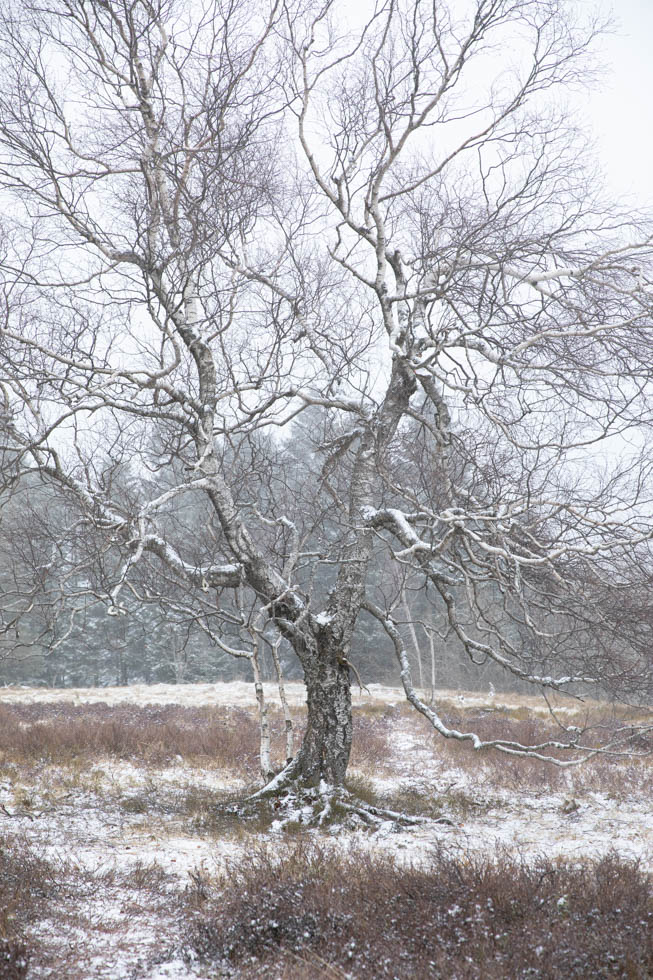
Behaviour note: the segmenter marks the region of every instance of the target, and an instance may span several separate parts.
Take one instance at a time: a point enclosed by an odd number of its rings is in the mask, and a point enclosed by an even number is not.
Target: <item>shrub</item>
[[[209,760],[214,764],[238,770],[256,768],[259,745],[257,721],[253,714],[237,708],[188,707],[176,705],[111,705],[102,704],[27,704],[0,704],[0,752],[19,760],[31,761],[39,759],[55,762],[67,762],[72,758],[95,758],[103,756],[165,764],[180,756],[186,759]]]
[[[56,887],[51,867],[47,862],[32,853],[24,842],[17,838],[0,835],[0,980],[22,980],[27,974],[31,953],[25,943],[24,929],[37,919],[45,906],[46,901]]]
[[[0,980],[22,980],[26,977],[29,963],[29,955],[26,946],[22,942],[15,940],[0,939]]]
[[[559,978],[647,978],[653,970],[653,902],[649,881],[638,865],[612,855],[579,866],[542,860],[530,865],[502,855],[498,860],[434,852],[421,867],[400,867],[392,859],[359,852],[344,855],[302,842],[282,857],[262,850],[239,866],[230,868],[215,890],[209,891],[198,919],[196,904],[192,911],[191,946],[203,962],[233,966],[243,976],[303,976],[300,964],[311,964],[306,976],[372,978],[446,978],[450,980],[503,980],[507,977],[552,980]]]

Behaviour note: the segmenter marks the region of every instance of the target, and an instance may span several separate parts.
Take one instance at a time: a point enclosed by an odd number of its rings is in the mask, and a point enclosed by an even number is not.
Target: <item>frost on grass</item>
[[[320,964],[313,977],[351,976],[365,978],[461,977],[488,980],[515,976],[587,978],[631,976],[645,978],[653,967],[653,899],[650,882],[635,862],[625,862],[613,855],[580,866],[541,858],[529,864],[500,853],[492,857],[455,856],[441,849],[433,850],[420,868],[400,865],[386,856],[302,844],[282,853],[265,849],[228,868],[199,904],[190,932],[190,946],[202,962],[246,976],[305,976],[290,971],[297,962]]]
[[[536,867],[541,855],[570,868],[593,867],[611,852],[615,866],[653,868],[653,829],[650,818],[653,767],[644,761],[597,760],[571,773],[559,773],[528,760],[510,762],[437,740],[419,718],[403,708],[398,690],[377,688],[355,696],[355,737],[349,788],[356,800],[380,811],[394,811],[419,817],[410,827],[392,820],[320,822],[328,792],[316,792],[316,799],[268,801],[266,813],[245,820],[238,806],[255,785],[257,728],[255,698],[244,686],[227,684],[177,687],[106,692],[106,703],[93,705],[84,692],[25,691],[26,705],[13,690],[0,732],[3,772],[0,782],[0,827],[19,842],[20,854],[39,857],[56,887],[14,941],[24,943],[30,960],[29,980],[61,973],[70,979],[191,977],[205,972],[189,939],[192,922],[211,921],[211,904],[226,867],[245,872],[252,852],[265,844],[272,859],[290,853],[296,841],[320,841],[325,855],[340,854],[346,865],[334,887],[338,895],[354,865],[364,881],[365,867],[394,867],[395,892],[410,897],[401,883],[418,880],[397,871],[401,868],[427,872],[435,849],[441,856],[478,867],[499,852],[515,866]],[[273,944],[283,922],[275,910],[265,919],[253,914],[265,941],[254,963],[229,953],[225,967],[247,976],[267,976],[267,939],[280,958],[273,975],[294,980],[321,978],[321,960],[330,947],[320,946],[309,918],[296,911],[293,943]],[[472,694],[442,694],[451,723],[461,725],[467,715],[491,733],[545,724],[526,697]],[[377,914],[344,901],[333,913],[334,936],[341,922],[348,958],[329,968],[358,976],[384,976],[365,964],[386,953],[372,945],[366,952],[357,917]],[[567,880],[561,879],[546,908],[565,919],[578,912]],[[442,914],[446,927],[459,928],[474,913],[453,893]],[[533,937],[533,949],[542,948],[531,969],[546,962],[549,948],[542,937]],[[213,970],[225,943],[206,954]],[[437,952],[414,969],[433,970]],[[581,721],[569,706],[566,724]],[[615,930],[629,921],[621,916],[614,918]],[[445,963],[439,974],[455,975]],[[433,822],[445,814],[448,824]]]

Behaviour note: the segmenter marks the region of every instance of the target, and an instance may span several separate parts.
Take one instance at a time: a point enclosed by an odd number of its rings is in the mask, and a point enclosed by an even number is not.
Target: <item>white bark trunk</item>
[[[284,717],[286,742],[286,762],[290,762],[294,754],[294,730],[292,718],[285,692],[285,687],[280,659],[278,652],[281,640],[279,637],[271,646],[281,704]]]
[[[255,642],[251,659],[254,676],[254,682],[259,714],[260,738],[260,771],[264,780],[268,780],[273,776],[270,758],[270,734],[267,704],[265,698],[261,676],[258,654],[259,650],[258,642]]]
[[[403,606],[416,657],[418,669],[419,681],[420,690],[424,690],[424,681],[422,659],[421,652],[416,631],[407,602],[404,599]]]

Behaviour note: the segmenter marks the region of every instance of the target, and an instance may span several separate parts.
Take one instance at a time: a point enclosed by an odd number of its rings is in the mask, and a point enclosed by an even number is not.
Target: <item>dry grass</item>
[[[34,977],[64,977],[68,980],[87,980],[96,974],[98,959],[105,959],[107,967],[99,972],[102,977],[120,955],[137,966],[139,951],[134,951],[129,929],[134,924],[153,930],[152,920],[159,920],[162,936],[171,933],[179,914],[181,892],[177,879],[155,864],[135,863],[125,870],[104,865],[92,870],[72,858],[46,861],[19,836],[0,836],[0,980],[25,980]]]
[[[570,790],[588,792],[600,792],[618,797],[630,792],[653,797],[653,732],[641,737],[630,745],[631,752],[600,755],[573,769],[562,769],[533,758],[512,756],[490,750],[480,753],[471,751],[468,744],[439,738],[424,719],[414,712],[401,715],[401,730],[412,737],[414,745],[418,747],[422,766],[445,781],[452,770],[470,773],[478,785],[488,788],[512,790],[519,789],[540,793],[564,793]],[[483,740],[504,739],[529,744],[542,742],[552,738],[564,740],[566,736],[552,719],[520,712],[484,711],[462,709],[445,713],[442,718],[447,726],[463,731],[475,731]],[[596,720],[587,735],[588,742],[595,738],[599,744],[609,743],[617,730],[623,728],[623,719],[603,716],[600,721]]]
[[[229,870],[222,880],[202,896],[190,895],[191,941],[195,952],[209,965],[231,964],[239,977],[299,977],[298,965],[303,961],[312,977],[401,978],[427,977],[496,980],[508,977],[557,978],[628,978],[644,980],[653,969],[653,898],[651,883],[635,864],[610,855],[581,867],[542,859],[528,866],[504,855],[497,860],[452,856],[436,850],[420,868],[399,867],[390,859],[359,852],[344,854],[301,843],[281,857],[265,850]]]
[[[172,763],[181,758],[191,764],[206,765],[239,771],[256,770],[258,753],[258,730],[255,718],[248,711],[237,708],[184,707],[177,705],[133,705],[28,703],[24,704],[0,704],[0,757],[21,762],[43,761],[62,764],[81,759],[97,760],[106,757],[160,766]]]
[[[259,733],[256,712],[242,708],[151,705],[46,703],[0,704],[0,761],[25,766],[46,763],[71,767],[92,764],[108,757],[148,767],[166,767],[183,762],[186,766],[223,770],[251,782],[258,774]],[[421,772],[445,781],[450,770],[473,773],[479,785],[509,790],[517,788],[550,793],[569,792],[571,779],[575,791],[598,791],[618,797],[628,792],[653,795],[653,735],[643,736],[633,746],[639,758],[600,756],[572,773],[528,758],[508,757],[497,752],[473,753],[467,745],[442,739],[406,704],[369,703],[355,707],[351,770],[361,777],[393,773],[399,755],[393,740],[401,733],[409,735],[420,755]],[[442,718],[449,727],[477,732],[485,741],[499,738],[528,743],[561,737],[561,730],[550,718],[533,715],[522,706],[508,709],[457,708],[448,710]],[[625,716],[601,714],[594,708],[592,734],[606,742],[625,721]],[[283,718],[273,706],[270,715],[276,766],[282,766],[283,740]],[[296,711],[296,741],[301,740],[304,711]],[[125,809],[142,805],[125,800]],[[403,761],[411,764],[410,750]]]
[[[124,812],[148,815],[143,828],[151,828],[157,819],[161,830],[176,826],[185,836],[205,840],[244,839],[251,835],[267,831],[275,815],[270,804],[262,802],[259,807],[247,811],[242,805],[242,800],[259,788],[257,783],[236,793],[229,789],[215,790],[189,782],[182,786],[153,794],[137,794],[121,801],[120,806]]]
[[[465,851],[432,853],[418,868],[401,868],[389,858],[370,857],[376,838],[346,857],[336,852],[341,833],[323,839],[322,850],[303,832],[296,838],[278,837],[272,850],[241,859],[217,883],[205,868],[187,872],[185,880],[146,861],[94,868],[71,859],[44,862],[17,837],[0,841],[0,980],[60,974],[71,980],[100,976],[91,960],[109,963],[119,951],[126,975],[139,975],[139,955],[149,962],[167,954],[179,929],[186,929],[191,946],[204,958],[207,974],[287,980],[346,980],[381,977],[485,978],[645,978],[653,971],[651,885],[634,863],[612,856],[582,865],[540,860],[522,863],[506,856],[484,860]],[[4,761],[5,828],[24,827],[43,842],[51,819],[64,835],[69,813],[84,828],[84,812],[92,815],[98,840],[109,826],[118,851],[138,857],[140,843],[156,839],[164,849],[181,837],[206,850],[229,840],[230,853],[251,853],[275,819],[274,802],[244,815],[228,788],[252,784],[258,773],[258,727],[255,709],[62,703],[0,704],[0,761]],[[631,761],[603,757],[569,774],[534,761],[471,752],[468,747],[441,740],[409,706],[376,702],[355,706],[350,788],[365,801],[398,811],[431,817],[450,816],[470,825],[504,797],[491,791],[522,789],[539,795],[587,789],[648,799],[653,793],[651,758]],[[541,739],[555,731],[550,719],[529,714],[516,703],[508,710],[451,704],[445,720],[458,728],[478,730],[484,738]],[[278,712],[270,710],[279,753],[283,750],[283,720]],[[605,735],[625,720],[601,717]],[[140,950],[134,948],[134,929],[150,937]],[[457,829],[448,842],[461,847]]]
[[[37,921],[60,888],[52,865],[35,855],[19,837],[5,835],[0,838],[0,979],[5,980],[23,980],[27,975],[30,961],[33,954],[26,937],[28,928]]]
[[[391,757],[392,753],[391,744],[391,737],[392,727],[399,714],[397,709],[389,706],[380,706],[383,710],[372,711],[354,708],[353,715],[353,738],[350,762],[351,766],[356,769],[364,769],[371,768],[377,770],[383,767]]]

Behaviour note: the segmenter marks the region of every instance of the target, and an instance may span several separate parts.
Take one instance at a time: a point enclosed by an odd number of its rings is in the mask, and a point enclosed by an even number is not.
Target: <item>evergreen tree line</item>
[[[120,554],[106,548],[99,525],[96,536],[77,512],[73,500],[34,475],[5,485],[0,531],[0,683],[67,687],[252,680],[251,651],[255,633],[262,680],[276,678],[272,647],[276,640],[285,678],[301,679],[301,667],[291,647],[266,623],[255,625],[244,595],[228,589],[200,605],[155,557],[139,564],[137,580],[115,608],[106,599],[120,570]],[[298,581],[317,607],[325,602],[336,578],[331,555],[338,553],[343,527],[338,505],[350,476],[343,448],[347,439],[328,410],[316,406],[296,420],[281,439],[264,431],[222,444],[225,461],[237,478],[244,507],[258,517],[273,505],[277,513],[288,513],[301,532],[303,548]],[[471,659],[447,629],[443,610],[432,600],[428,584],[408,565],[405,575],[398,575],[382,533],[367,590],[373,599],[394,603],[416,682],[422,690],[449,688],[527,691],[529,686],[491,662]],[[184,449],[135,438],[133,457],[97,461],[97,476],[128,514],[152,492],[151,482],[168,478],[171,486],[183,475]],[[201,566],[211,560],[222,542],[208,505],[195,497],[174,495],[167,508],[166,521],[169,538]],[[351,654],[356,683],[398,683],[393,648],[379,622],[370,616],[358,622]],[[390,463],[437,505],[437,453],[419,443],[424,435],[409,421],[397,457]],[[498,620],[517,646],[531,642],[494,582],[479,589],[489,621]],[[499,461],[487,458],[484,487],[479,486],[476,466],[474,494],[492,495],[492,473]],[[283,524],[270,529],[270,544],[282,555],[289,546]],[[534,649],[529,659],[539,672],[558,668]],[[388,472],[386,507],[392,504],[393,473]],[[584,642],[575,627],[572,643]],[[162,460],[170,467],[166,477],[161,473]],[[396,594],[388,596],[388,582],[392,582]]]

